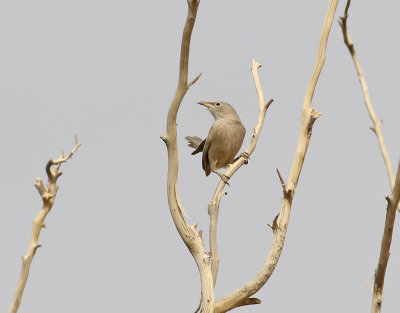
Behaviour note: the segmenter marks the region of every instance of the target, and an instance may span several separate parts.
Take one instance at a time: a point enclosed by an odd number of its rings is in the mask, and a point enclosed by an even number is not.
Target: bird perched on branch
[[[206,139],[204,140],[196,136],[188,136],[184,138],[189,141],[189,146],[195,149],[192,153],[192,156],[200,152],[203,152],[202,159],[202,167],[207,177],[212,172],[213,172],[219,175],[224,182],[228,184],[229,177],[217,171],[217,169],[224,168],[236,161],[235,157],[242,145],[246,131],[238,115],[233,107],[229,103],[222,101],[218,101],[214,102],[199,102],[198,104],[204,105],[208,109],[215,119],[215,121],[210,130]],[[249,155],[245,152],[241,154],[247,161]]]

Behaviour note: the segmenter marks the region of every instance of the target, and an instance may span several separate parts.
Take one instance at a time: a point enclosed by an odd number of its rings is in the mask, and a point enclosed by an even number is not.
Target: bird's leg
[[[213,172],[220,176],[220,177],[224,182],[226,184],[229,186],[230,186],[229,182],[227,181],[231,178],[227,176],[226,175],[221,173],[216,170],[212,170],[212,172]]]

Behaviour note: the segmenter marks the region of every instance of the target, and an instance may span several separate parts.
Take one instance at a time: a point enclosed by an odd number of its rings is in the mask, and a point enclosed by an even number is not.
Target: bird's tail
[[[188,142],[188,146],[193,148],[196,149],[198,148],[203,141],[204,140],[199,137],[195,136],[186,136],[185,138]]]

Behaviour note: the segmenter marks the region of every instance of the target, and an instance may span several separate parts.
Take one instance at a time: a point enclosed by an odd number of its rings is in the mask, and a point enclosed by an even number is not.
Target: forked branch
[[[242,156],[237,159],[235,163],[231,165],[225,175],[230,178],[242,165],[247,163],[247,160],[255,149],[265,118],[266,113],[270,105],[274,99],[270,99],[266,102],[264,102],[263,94],[259,80],[258,73],[258,69],[262,66],[253,59],[252,72],[255,85],[259,100],[259,111],[258,120],[253,132],[252,138],[249,146],[245,152],[241,154]],[[212,261],[212,267],[213,283],[215,287],[219,265],[219,260],[217,244],[217,230],[219,211],[219,207],[221,199],[224,194],[223,189],[226,183],[221,179],[217,187],[213,197],[208,206],[208,210],[210,217],[210,225],[209,234],[210,246]]]
[[[200,75],[195,78],[192,82],[188,83],[188,67],[191,36],[195,21],[200,0],[187,0],[188,8],[186,21],[183,32],[181,47],[179,75],[178,85],[174,96],[171,102],[167,118],[167,133],[160,136],[166,144],[168,153],[168,166],[167,189],[167,194],[170,212],[178,232],[192,254],[199,269],[201,281],[201,293],[202,297],[200,305],[201,312],[206,313],[213,313],[214,295],[210,262],[210,256],[204,252],[204,244],[200,233],[192,226],[188,225],[185,220],[182,213],[184,211],[179,199],[179,195],[177,187],[178,169],[177,129],[176,120],[180,105],[189,87],[197,81]]]
[[[43,201],[43,206],[41,210],[34,220],[33,222],[32,231],[28,248],[26,255],[22,257],[22,268],[10,309],[9,308],[9,313],[13,313],[17,312],[20,305],[25,286],[27,281],[32,261],[37,249],[42,246],[38,242],[39,236],[42,228],[45,227],[44,221],[47,215],[50,211],[53,205],[58,190],[57,179],[63,174],[60,171],[60,165],[70,159],[82,143],[78,142],[77,137],[75,137],[75,145],[73,149],[69,154],[65,155],[63,152],[57,160],[49,160],[46,166],[46,171],[48,178],[47,186],[44,186],[43,182],[40,178],[36,178],[35,186],[37,189]],[[54,169],[50,168],[55,165]]]
[[[236,307],[260,302],[250,297],[258,291],[266,283],[273,272],[276,266],[283,248],[290,216],[291,206],[293,198],[302,168],[312,132],[312,128],[315,121],[321,114],[311,108],[311,104],[315,88],[326,57],[326,48],[328,39],[338,0],[331,0],[325,20],[321,35],[319,46],[318,55],[311,78],[310,82],[307,89],[303,104],[303,110],[299,137],[296,151],[292,167],[287,181],[286,192],[284,192],[279,215],[273,227],[273,243],[266,261],[257,275],[250,281],[242,287],[221,299],[215,302],[215,306],[214,313],[220,313],[229,311]]]

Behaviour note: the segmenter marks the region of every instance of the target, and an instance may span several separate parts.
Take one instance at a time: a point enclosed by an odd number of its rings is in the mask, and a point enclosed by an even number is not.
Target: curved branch
[[[22,257],[22,267],[19,280],[15,292],[9,311],[9,313],[13,313],[17,312],[20,304],[29,273],[31,264],[34,256],[37,250],[41,246],[38,242],[41,230],[45,225],[44,221],[47,215],[50,211],[53,205],[58,190],[57,179],[61,174],[59,171],[60,165],[68,160],[72,156],[82,143],[78,142],[76,138],[75,147],[67,156],[62,153],[58,160],[50,160],[46,166],[46,170],[48,177],[48,183],[46,187],[44,186],[42,181],[40,178],[36,178],[35,186],[42,198],[43,202],[43,207],[39,213],[33,221],[32,232],[28,248],[26,255]],[[53,170],[50,169],[53,164],[57,167]]]
[[[252,72],[255,85],[259,100],[259,105],[260,109],[256,126],[255,126],[250,144],[246,151],[229,168],[225,175],[230,178],[242,165],[247,163],[247,158],[254,152],[264,122],[266,113],[270,105],[274,99],[270,99],[265,103],[258,75],[258,69],[262,66],[253,59]],[[216,282],[218,272],[219,262],[217,243],[217,227],[219,212],[219,205],[223,194],[227,194],[223,190],[225,183],[222,178],[217,187],[213,197],[208,206],[208,210],[210,217],[210,222],[209,237],[212,262],[212,270],[214,287]]]
[[[178,232],[194,258],[199,269],[201,281],[201,312],[208,313],[213,313],[214,295],[210,262],[210,256],[204,252],[202,236],[196,231],[195,226],[188,225],[184,219],[182,212],[184,212],[179,200],[179,196],[177,187],[178,169],[177,129],[176,120],[180,105],[189,87],[196,82],[200,75],[195,78],[192,82],[188,84],[188,69],[189,55],[191,36],[195,21],[200,0],[187,0],[188,8],[186,21],[183,32],[181,47],[179,75],[178,85],[174,96],[171,102],[167,118],[167,131],[166,135],[161,135],[161,137],[166,144],[168,153],[168,165],[167,194],[170,212]]]
[[[305,155],[307,151],[312,132],[312,128],[315,121],[321,114],[311,108],[311,104],[315,88],[326,57],[326,48],[328,39],[338,0],[331,0],[320,38],[318,55],[306,93],[303,104],[303,108],[301,125],[297,148],[287,184],[283,194],[283,198],[281,204],[280,213],[273,228],[273,243],[266,261],[257,275],[250,281],[239,289],[219,300],[215,304],[214,313],[219,313],[226,312],[234,308],[248,303],[248,299],[260,289],[266,283],[273,272],[276,266],[283,248],[290,216],[291,206],[295,191],[304,161]]]
[[[340,17],[339,23],[341,27],[345,45],[346,45],[351,55],[355,68],[357,72],[360,84],[363,92],[364,100],[368,113],[373,124],[373,128],[372,126],[371,129],[375,134],[377,138],[380,149],[386,168],[390,186],[392,190],[394,186],[394,177],[392,165],[390,158],[387,151],[381,127],[382,121],[377,118],[373,108],[368,89],[365,77],[355,49],[354,44],[347,30],[347,26],[348,10],[351,2],[352,1],[348,0],[346,6],[343,17]]]

